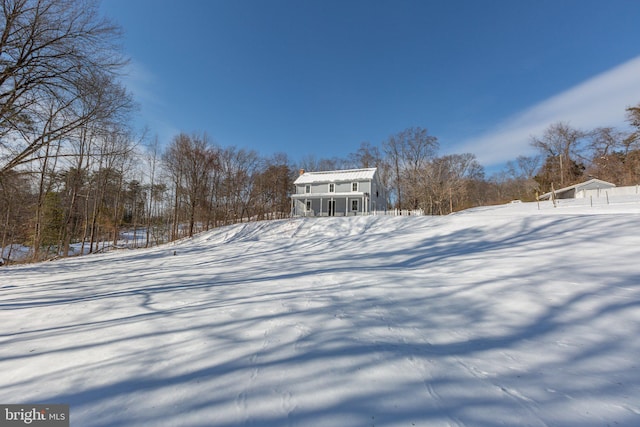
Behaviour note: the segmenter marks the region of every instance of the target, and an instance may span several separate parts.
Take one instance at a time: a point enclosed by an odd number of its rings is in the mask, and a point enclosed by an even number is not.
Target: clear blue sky
[[[207,132],[219,145],[253,149],[265,156],[285,151],[294,162],[311,153],[317,157],[343,157],[357,149],[363,140],[375,144],[410,126],[421,126],[440,139],[441,154],[471,152],[490,170],[519,155],[532,153],[528,140],[553,122],[564,121],[581,128],[624,124],[625,108],[640,103],[640,0],[365,0],[103,0],[102,11],[125,29],[124,49],[132,61],[126,83],[141,107],[137,123],[145,125],[165,144],[178,132]]]

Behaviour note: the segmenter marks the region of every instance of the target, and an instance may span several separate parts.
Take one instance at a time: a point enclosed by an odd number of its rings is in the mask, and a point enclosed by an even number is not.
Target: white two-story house
[[[292,210],[293,216],[334,216],[365,215],[375,211],[387,210],[386,204],[387,196],[386,191],[379,178],[377,168],[311,172],[300,171],[300,175],[294,182],[296,192],[292,196]]]

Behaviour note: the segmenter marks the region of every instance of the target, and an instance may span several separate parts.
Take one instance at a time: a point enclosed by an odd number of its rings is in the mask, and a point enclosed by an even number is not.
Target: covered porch
[[[294,216],[318,216],[322,217],[331,216],[346,216],[365,215],[370,213],[371,209],[369,197],[368,193],[350,193],[346,194],[330,194],[316,195],[304,194],[292,196],[292,211]]]

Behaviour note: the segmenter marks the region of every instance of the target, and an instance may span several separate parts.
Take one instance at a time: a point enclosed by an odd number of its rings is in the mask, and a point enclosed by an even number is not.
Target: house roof
[[[377,170],[376,168],[364,168],[362,169],[339,170],[329,171],[305,172],[298,177],[294,182],[294,184],[308,184],[323,183],[347,181],[353,181],[372,180]]]
[[[577,192],[582,190],[586,190],[602,188],[611,188],[616,187],[616,185],[599,179],[594,178],[587,181],[570,186],[555,190],[556,195],[567,192],[573,190]],[[545,200],[551,197],[552,192],[548,192],[538,197],[541,200]]]

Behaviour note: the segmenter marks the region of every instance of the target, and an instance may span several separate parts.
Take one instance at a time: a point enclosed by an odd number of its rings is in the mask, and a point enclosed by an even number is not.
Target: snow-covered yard
[[[587,201],[562,201],[559,207],[525,203],[475,209],[445,217],[363,217],[298,219],[244,224],[218,229],[179,244],[0,269],[0,403],[68,403],[71,408],[71,426],[508,426],[640,426],[640,202],[630,199],[608,205],[590,207]]]

